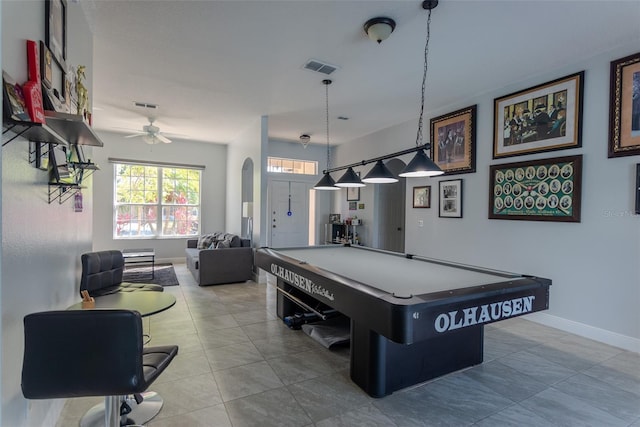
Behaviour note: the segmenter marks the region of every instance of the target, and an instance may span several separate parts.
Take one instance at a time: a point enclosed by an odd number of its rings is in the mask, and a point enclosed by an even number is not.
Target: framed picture
[[[360,199],[360,188],[358,187],[347,187],[347,201],[359,201]]]
[[[489,219],[495,219],[574,222],[580,222],[581,200],[582,155],[577,155],[524,162],[496,165],[490,167]]]
[[[462,218],[462,206],[463,194],[462,179],[457,179],[455,180],[447,180],[439,182],[439,217],[456,218]]]
[[[608,158],[633,155],[640,155],[640,52],[636,54],[611,62],[610,82],[610,113]]]
[[[355,202],[349,202],[349,208],[350,212],[352,210],[357,210],[357,202],[353,201]]]
[[[584,71],[577,73],[518,92],[494,99],[494,142],[493,159],[571,148],[581,147],[581,130],[584,77]]]
[[[44,42],[40,41],[40,55],[41,77],[42,84],[47,88],[51,88],[53,83],[53,62],[54,60],[51,52],[46,46]]]
[[[639,215],[640,215],[640,164],[636,164],[636,173],[635,204],[635,213]]]
[[[71,82],[68,81],[66,65],[55,57],[41,41],[41,65],[42,87],[43,101],[45,110],[68,113],[70,112],[71,96]]]
[[[46,44],[53,56],[57,59],[59,63],[64,63],[67,56],[67,7],[66,0],[45,0],[45,40]]]
[[[476,130],[476,114],[477,106],[473,105],[448,114],[431,119],[431,141],[430,158],[447,174],[475,173]]]
[[[423,186],[419,187],[413,187],[413,208],[430,208],[431,190],[431,186]]]
[[[341,223],[341,214],[330,214],[329,217],[329,222],[333,224],[337,224]]]

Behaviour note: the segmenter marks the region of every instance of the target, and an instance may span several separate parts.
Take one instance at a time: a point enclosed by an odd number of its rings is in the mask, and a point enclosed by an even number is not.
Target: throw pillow
[[[209,248],[214,241],[216,236],[215,234],[207,234],[200,236],[198,240],[197,247],[199,249],[204,249]]]
[[[229,241],[230,243],[230,247],[240,247],[241,245],[241,239],[237,235],[229,233],[228,233],[224,235],[223,239]]]
[[[217,249],[230,248],[231,246],[231,244],[229,240],[219,240],[217,243],[216,247]]]

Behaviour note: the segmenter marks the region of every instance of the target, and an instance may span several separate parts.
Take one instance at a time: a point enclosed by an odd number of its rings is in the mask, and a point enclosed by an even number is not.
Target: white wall
[[[263,147],[266,143],[267,123],[267,117],[262,117],[247,127],[229,146],[227,154],[226,218],[225,231],[240,235],[241,231],[242,205],[242,169],[246,159],[251,158],[254,166],[253,177],[254,181],[253,188],[253,201],[254,205],[253,214],[253,246],[260,242],[261,223],[264,213],[264,205],[262,199],[262,174],[266,160],[262,160]]]
[[[407,179],[406,251],[423,255],[504,270],[535,275],[552,279],[549,311],[531,316],[541,322],[628,349],[640,350],[640,251],[640,217],[634,214],[634,200],[635,166],[640,160],[639,156],[607,159],[609,86],[609,61],[637,52],[638,40],[582,63],[575,63],[517,83],[510,82],[504,87],[438,110],[426,112],[425,118],[430,118],[478,103],[477,130],[477,172],[434,179]],[[497,97],[585,69],[582,148],[496,160],[492,160],[493,122],[493,99]],[[495,220],[488,220],[489,180],[489,165],[576,154],[583,154],[582,219],[580,223],[565,223]],[[355,143],[339,147],[337,164],[349,163],[381,154],[378,148],[384,143],[386,153],[408,148],[414,144],[417,122],[413,121],[369,136]],[[463,178],[464,194],[464,219],[438,218],[438,180]],[[433,193],[431,209],[412,209],[412,187],[431,184]],[[418,220],[424,220],[424,227],[418,227]]]
[[[371,159],[415,146],[417,119],[416,120],[387,128],[368,136],[363,137],[337,147],[336,152],[337,160],[332,164],[339,166]],[[375,215],[376,207],[375,188],[384,184],[369,184],[365,187],[360,188],[360,199],[357,205],[364,204],[364,209],[348,210],[346,188],[333,193],[334,213],[340,213],[342,219],[355,216],[362,220],[363,225],[358,227],[357,231],[361,241],[366,246],[378,247],[379,242],[375,229],[377,222]],[[375,164],[374,162],[364,166],[354,168],[355,171],[360,172],[363,179]],[[411,160],[412,155],[406,155],[398,158],[407,163]],[[335,180],[339,179],[345,171],[339,171],[332,174]],[[411,185],[411,181],[407,181],[407,186]]]
[[[94,150],[93,160],[102,169],[94,174],[95,199],[93,249],[98,250],[151,247],[155,249],[157,260],[165,260],[184,261],[185,238],[153,239],[144,238],[126,239],[113,239],[113,215],[114,167],[107,159],[114,158],[143,161],[165,162],[206,166],[202,172],[201,217],[201,232],[206,233],[225,230],[225,199],[227,180],[227,149],[225,145],[174,139],[171,144],[148,145],[138,138],[126,139],[120,134],[108,132],[98,132],[105,146]]]
[[[84,210],[80,213],[74,213],[72,199],[63,204],[47,202],[47,173],[37,169],[28,162],[28,141],[20,138],[2,148],[2,239],[0,293],[2,317],[2,426],[53,426],[65,400],[40,400],[28,401],[23,398],[20,386],[23,349],[23,317],[30,312],[66,308],[79,299],[80,254],[91,249],[93,197],[91,178],[84,183],[88,188],[83,190]],[[2,1],[2,67],[20,84],[27,79],[25,39],[44,40],[44,1]],[[68,25],[69,41],[67,62],[72,65],[92,63],[92,36],[79,5],[68,1]],[[87,67],[87,85],[91,88],[92,69]],[[91,148],[85,151],[91,155]]]

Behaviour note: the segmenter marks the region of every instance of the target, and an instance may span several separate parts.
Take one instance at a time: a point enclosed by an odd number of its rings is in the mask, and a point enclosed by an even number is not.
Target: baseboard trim
[[[524,316],[529,320],[587,338],[626,350],[638,353],[640,353],[640,339],[638,339],[573,321],[545,313],[538,312]]]

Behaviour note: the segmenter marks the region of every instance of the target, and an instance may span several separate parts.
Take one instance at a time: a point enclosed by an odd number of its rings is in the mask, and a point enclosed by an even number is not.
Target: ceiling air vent
[[[135,102],[133,102],[136,107],[148,108],[149,109],[157,109],[159,106],[157,104],[153,104],[144,102],[133,101]]]
[[[311,59],[304,64],[303,68],[313,71],[325,74],[325,75],[329,75],[338,69],[338,67],[315,59]]]

